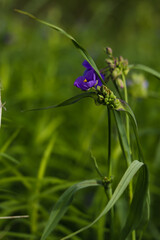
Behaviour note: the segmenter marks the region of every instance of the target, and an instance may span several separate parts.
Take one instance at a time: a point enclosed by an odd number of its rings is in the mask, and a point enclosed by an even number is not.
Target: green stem
[[[129,118],[126,114],[126,130],[127,138],[129,146],[130,148],[130,133],[129,122]],[[126,82],[124,74],[122,74],[122,78],[124,86],[124,97],[126,102],[128,103],[128,96]]]
[[[112,81],[113,84],[118,94],[120,99],[122,99],[122,95],[115,81]]]
[[[108,177],[111,177],[112,170],[111,161],[111,113],[109,108],[107,108],[108,114]]]
[[[111,112],[109,108],[107,108],[108,114],[108,177],[110,178],[112,174],[112,170],[111,157]],[[113,220],[114,214],[114,210],[112,207],[110,214],[110,239],[112,239],[113,231]],[[112,183],[110,183],[107,188],[106,190],[106,194],[107,194],[109,200],[111,199],[112,195]]]
[[[127,114],[126,116],[126,132],[129,148],[131,156],[132,154],[130,143],[130,133],[129,118]],[[122,74],[122,78],[124,86],[124,98],[126,103],[128,103],[128,94],[127,90],[126,81],[124,74]],[[133,196],[133,187],[132,180],[129,185],[129,203],[131,204]],[[134,231],[132,231],[132,240],[136,240],[136,232]],[[127,160],[127,164],[128,166],[128,162]]]

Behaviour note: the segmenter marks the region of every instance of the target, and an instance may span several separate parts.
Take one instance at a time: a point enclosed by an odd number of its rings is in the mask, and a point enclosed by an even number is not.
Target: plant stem
[[[130,148],[130,133],[129,122],[129,118],[126,114],[126,131],[128,143],[128,144]],[[128,96],[126,82],[124,74],[122,74],[122,78],[124,86],[124,98],[127,103],[128,103]],[[131,152],[131,149],[130,150]]]
[[[112,174],[112,170],[111,157],[111,112],[109,108],[107,108],[108,112],[108,177],[110,178]],[[112,195],[112,186],[111,183],[108,187],[108,194],[109,200],[111,199]],[[113,208],[111,211],[112,219],[113,217]]]
[[[109,108],[107,108],[108,114],[108,176],[111,177],[112,170],[111,161],[111,113]]]
[[[131,156],[132,155],[130,143],[130,129],[129,122],[129,118],[126,114],[126,132],[129,148]],[[124,98],[126,103],[128,103],[128,94],[127,90],[126,81],[124,74],[122,74],[122,78],[124,86]],[[132,180],[129,185],[129,203],[131,204],[133,196],[133,189]],[[132,240],[136,240],[136,232],[134,231],[132,231]],[[128,162],[127,160],[127,164],[128,166]]]
[[[111,112],[109,108],[107,108],[108,114],[108,177],[110,178],[112,174],[112,170],[111,157]],[[112,239],[113,229],[113,220],[114,214],[114,210],[112,207],[110,214],[110,239]],[[110,183],[107,188],[106,191],[107,196],[109,200],[111,199],[112,195],[112,183]]]

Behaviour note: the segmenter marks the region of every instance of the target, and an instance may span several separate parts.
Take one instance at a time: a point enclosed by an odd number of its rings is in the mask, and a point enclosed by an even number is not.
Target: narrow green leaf
[[[16,138],[20,131],[20,129],[17,129],[7,140],[2,147],[1,146],[0,152],[3,153],[7,150],[10,145],[14,140]]]
[[[124,192],[132,179],[134,176],[139,170],[142,166],[144,169],[144,171],[146,171],[146,167],[143,166],[145,166],[144,163],[140,162],[136,160],[132,162],[124,174],[122,178],[114,192],[111,199],[110,200],[104,209],[96,219],[90,224],[71,234],[61,239],[61,240],[65,240],[72,237],[77,234],[85,230],[86,230],[91,227],[102,217],[107,213],[109,212],[109,211],[115,204]],[[140,185],[142,184],[141,179],[142,181],[142,178],[138,178],[138,180],[136,184]],[[139,201],[142,196],[143,195],[139,195]],[[142,209],[140,209],[140,214],[142,213]],[[146,181],[148,180],[144,178],[144,181]],[[147,175],[146,173],[145,177]],[[128,233],[129,235],[129,232]]]
[[[94,92],[86,92],[81,94],[80,94],[66,100],[59,104],[46,107],[38,108],[34,109],[24,110],[23,112],[31,111],[44,110],[55,108],[69,105],[73,104],[84,98],[90,97],[94,99],[95,101],[97,97],[97,94]]]
[[[124,102],[126,101],[120,100],[121,102],[121,106],[118,110],[117,108],[117,111],[123,111],[127,114],[129,115],[134,131],[135,137],[136,137],[136,141],[138,149],[139,155],[139,160],[143,162],[144,162],[144,159],[142,149],[139,138],[138,129],[138,127],[136,119],[134,114],[132,110],[128,104],[129,103]]]
[[[16,164],[20,164],[19,163],[16,159],[9,155],[5,153],[0,153],[0,157],[1,156],[7,159]]]
[[[41,240],[45,240],[48,236],[55,228],[60,220],[63,216],[67,210],[72,201],[74,194],[81,189],[89,187],[98,186],[102,185],[102,181],[94,180],[87,180],[82,182],[81,182],[74,185],[67,189],[59,199],[52,210],[47,224],[42,235]]]
[[[124,101],[121,100],[121,108],[118,110],[116,111],[123,111],[127,114],[129,115],[133,128],[135,136],[138,149],[139,159],[139,161],[144,162],[144,158],[142,149],[139,138],[138,130],[138,126],[136,120],[136,119],[132,110],[128,104]],[[147,195],[146,204],[147,208],[146,209],[147,214],[146,223],[149,219],[150,215],[150,209],[149,202],[150,196],[149,189]],[[114,111],[114,114],[117,122],[120,118],[120,114],[118,112]],[[120,137],[124,143],[123,146],[127,147],[127,145],[125,143],[127,141],[126,136],[124,137],[120,136]],[[117,124],[120,129],[124,126],[121,127],[121,123],[120,123],[118,124]]]
[[[1,101],[1,88],[0,90],[0,127],[1,127],[2,113],[2,109],[3,105]]]
[[[12,238],[17,239],[36,239],[36,236],[31,234],[22,233],[18,232],[5,231],[1,231],[1,240],[3,238],[8,239],[8,237],[12,237],[10,238],[14,239]]]
[[[157,71],[147,66],[140,64],[132,64],[134,65],[129,65],[130,70],[131,69],[135,69],[144,71],[154,76],[160,80],[160,73]]]
[[[144,167],[140,169],[140,170],[137,181],[136,187],[134,192],[133,199],[131,204],[126,222],[121,234],[120,240],[125,240],[129,233],[138,227],[142,219],[143,215],[142,213],[144,205],[146,200],[148,187],[148,171],[146,165],[144,165]]]
[[[127,163],[128,163],[128,165],[130,164],[132,160],[130,151],[127,138],[126,133],[124,126],[124,124],[121,117],[120,112],[116,111],[113,111],[117,127],[119,138],[120,143],[121,147],[122,150]]]
[[[27,12],[17,9],[15,9],[15,11],[24,15],[26,15],[31,18],[51,28],[59,32],[64,35],[69,39],[70,39],[75,47],[79,50],[81,54],[90,64],[94,69],[98,75],[101,80],[104,85],[105,83],[102,78],[100,73],[94,61],[85,49],[79,44],[75,38],[74,38],[69,34],[61,28],[59,27],[42,20],[39,19],[33,15]]]

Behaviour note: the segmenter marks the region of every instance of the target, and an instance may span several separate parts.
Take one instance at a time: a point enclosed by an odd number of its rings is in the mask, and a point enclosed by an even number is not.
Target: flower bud
[[[113,64],[115,62],[111,59],[105,59],[105,61],[109,64]]]
[[[101,92],[101,87],[99,86],[97,86],[97,91],[100,92]]]
[[[112,104],[110,104],[110,108],[113,109],[114,109],[114,105]]]
[[[122,64],[124,60],[122,56],[120,56],[119,59],[119,60]]]
[[[115,68],[112,73],[113,78],[115,79],[121,74],[121,70],[117,68]]]
[[[112,99],[116,99],[116,98],[113,92],[110,93],[110,98]]]
[[[117,78],[116,81],[117,85],[121,88],[124,88],[124,84],[122,80],[123,79]]]
[[[106,50],[107,55],[112,56],[112,49],[109,47],[107,47]]]
[[[128,66],[128,60],[126,58],[124,61],[123,59],[123,64],[124,66]]]
[[[129,71],[129,69],[127,67],[124,71],[124,74],[127,75]]]
[[[106,86],[102,85],[101,87],[101,91],[104,96],[108,95],[108,90],[109,90]]]
[[[105,98],[104,100],[105,104],[108,104],[108,98]]]
[[[98,95],[98,99],[97,99],[99,103],[103,103],[104,99],[104,96],[99,94]]]

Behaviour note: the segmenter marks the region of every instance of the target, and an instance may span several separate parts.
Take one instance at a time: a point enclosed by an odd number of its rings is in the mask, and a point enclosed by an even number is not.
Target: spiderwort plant
[[[83,231],[93,226],[96,222],[110,211],[129,185],[129,202],[130,206],[127,218],[124,226],[120,226],[121,230],[120,234],[118,233],[119,240],[125,240],[132,231],[132,240],[136,239],[137,235],[135,231],[142,221],[140,221],[143,217],[143,223],[145,223],[149,220],[143,216],[144,205],[147,206],[145,210],[149,210],[148,177],[148,171],[143,156],[139,139],[138,132],[137,123],[133,112],[128,104],[128,95],[126,81],[126,77],[129,71],[133,69],[139,69],[148,72],[160,80],[160,73],[146,66],[138,64],[139,65],[128,65],[128,61],[120,57],[114,57],[111,48],[106,49],[107,56],[105,69],[100,73],[95,63],[84,48],[69,34],[62,29],[39,19],[29,13],[18,10],[15,11],[24,14],[53,29],[58,31],[67,37],[80,52],[85,59],[83,65],[86,69],[82,76],[78,77],[73,84],[84,92],[68,99],[60,104],[38,109],[31,109],[36,110],[54,108],[69,105],[75,103],[83,98],[90,97],[94,99],[96,105],[102,105],[107,108],[108,112],[108,169],[111,169],[111,127],[110,114],[113,113],[118,133],[120,144],[125,161],[126,159],[127,166],[126,170],[117,186],[112,193],[111,185],[112,183],[111,170],[108,171],[108,176],[103,176],[94,157],[93,157],[96,169],[100,177],[100,180],[89,180],[78,183],[72,186],[64,192],[58,201],[54,206],[52,210],[48,221],[42,235],[41,240],[45,240],[48,236],[55,228],[67,210],[72,201],[74,194],[81,189],[93,186],[100,186],[104,187],[105,192],[108,191],[108,200],[105,207],[94,221],[75,232],[63,238],[63,240],[70,238]],[[130,121],[132,124],[136,141],[138,153],[138,160],[134,160],[132,153],[134,149],[131,148],[130,139]],[[132,180],[137,172],[138,176],[134,192],[132,186]],[[112,80],[115,89],[112,91],[108,88],[107,83]],[[126,114],[126,125],[122,120],[121,112]],[[111,223],[114,223],[114,216],[111,214]],[[118,91],[118,97],[115,95],[114,90]],[[110,236],[110,240],[112,240],[112,233]],[[123,89],[123,95],[121,93]]]
[[[93,87],[97,88],[97,86],[102,86],[102,83],[99,77],[92,66],[91,66],[87,60],[86,59],[83,63],[83,65],[86,69],[83,75],[83,76],[78,77],[75,81],[74,84],[77,88],[79,88],[84,91],[86,91]],[[101,74],[102,79],[104,80],[104,76],[105,75]]]
[[[87,91],[91,89],[94,90],[97,94],[97,103],[109,106],[111,108],[115,109],[119,107],[120,106],[120,102],[119,101],[111,90],[106,86],[102,84],[101,80],[97,74],[94,69],[89,63],[87,60],[84,60],[84,61],[82,64],[86,69],[83,75],[79,77],[75,80],[74,85],[75,86],[83,91]],[[105,79],[105,75],[101,73],[101,76],[104,81]]]

